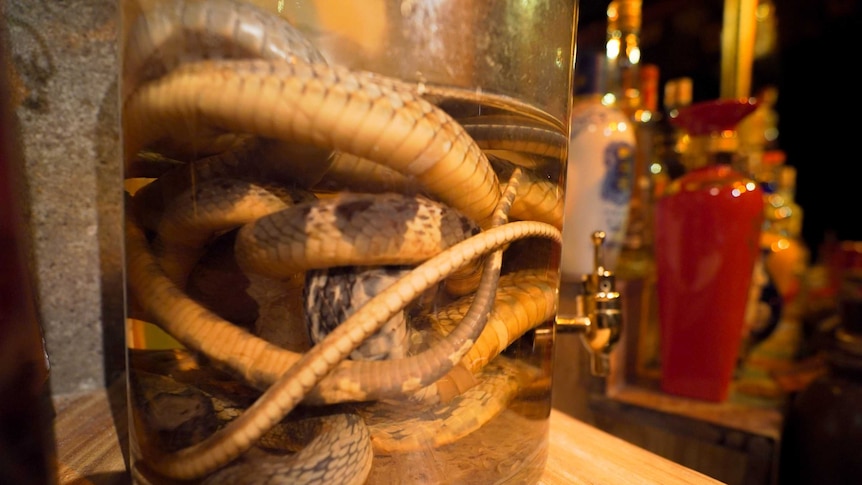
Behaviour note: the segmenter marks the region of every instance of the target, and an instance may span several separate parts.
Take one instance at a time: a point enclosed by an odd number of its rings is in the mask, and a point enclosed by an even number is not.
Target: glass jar
[[[553,324],[557,294],[577,1],[573,0],[466,2],[158,0],[121,0],[122,32],[120,87],[126,209],[127,334],[132,476],[137,483],[258,483],[532,483],[541,475],[547,454]]]

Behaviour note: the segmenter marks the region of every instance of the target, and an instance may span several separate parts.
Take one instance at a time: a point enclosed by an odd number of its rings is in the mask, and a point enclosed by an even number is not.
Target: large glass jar
[[[554,315],[556,306],[577,1],[349,1],[123,0],[120,90],[126,202],[127,333],[132,475],[137,483],[433,483],[532,483],[538,480],[546,460]]]

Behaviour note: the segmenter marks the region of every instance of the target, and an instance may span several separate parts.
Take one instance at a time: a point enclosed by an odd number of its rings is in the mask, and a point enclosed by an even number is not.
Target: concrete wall
[[[29,186],[28,218],[32,232],[38,305],[51,367],[51,386],[55,395],[97,389],[121,375],[124,357],[121,228],[121,184],[117,113],[117,2],[109,0],[0,0],[3,25],[8,29],[12,66],[4,70],[11,76],[14,87]]]

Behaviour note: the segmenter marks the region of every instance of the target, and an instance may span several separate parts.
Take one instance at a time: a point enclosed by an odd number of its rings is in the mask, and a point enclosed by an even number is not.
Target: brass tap
[[[604,267],[603,254],[603,244],[606,234],[602,231],[597,231],[592,234],[594,246],[594,273],[583,275],[579,281],[561,281],[556,326],[558,332],[579,332],[583,344],[590,354],[592,375],[607,376],[609,372],[609,362],[610,352],[619,340],[623,318],[621,307],[620,293],[616,290],[615,275]]]

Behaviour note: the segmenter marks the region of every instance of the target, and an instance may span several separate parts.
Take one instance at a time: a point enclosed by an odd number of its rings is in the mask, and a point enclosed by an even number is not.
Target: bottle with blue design
[[[575,99],[572,110],[563,237],[561,268],[563,282],[577,282],[583,275],[594,272],[593,246],[591,233],[602,230],[606,236],[604,242],[604,267],[614,271],[625,234],[634,179],[635,134],[630,120],[621,110],[601,103],[604,91],[605,56],[579,51],[575,73]]]

